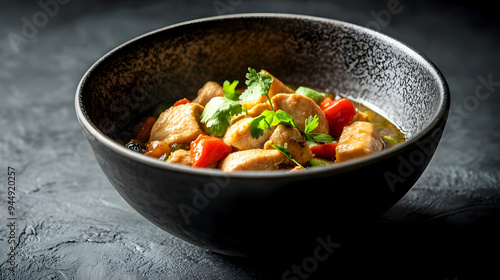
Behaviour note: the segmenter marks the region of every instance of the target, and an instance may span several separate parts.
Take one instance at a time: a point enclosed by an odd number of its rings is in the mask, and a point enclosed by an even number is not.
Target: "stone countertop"
[[[3,170],[0,174],[0,279],[352,279],[382,277],[390,279],[488,279],[498,272],[500,241],[500,122],[497,114],[500,103],[500,26],[495,9],[479,2],[460,4],[454,1],[441,2],[404,0],[370,1],[254,1],[247,0],[165,1],[30,0],[26,1],[3,1],[0,5],[0,152]],[[413,188],[375,223],[367,227],[354,244],[347,244],[330,254],[326,260],[314,260],[309,256],[294,260],[261,260],[223,256],[198,248],[161,231],[133,210],[116,192],[98,166],[83,136],[74,112],[74,94],[78,83],[85,72],[97,59],[116,46],[146,32],[186,20],[215,15],[248,12],[279,12],[311,15],[342,20],[378,30],[410,45],[433,61],[448,80],[452,98],[449,120],[440,145],[428,168]],[[9,170],[15,173],[15,193],[8,194]]]

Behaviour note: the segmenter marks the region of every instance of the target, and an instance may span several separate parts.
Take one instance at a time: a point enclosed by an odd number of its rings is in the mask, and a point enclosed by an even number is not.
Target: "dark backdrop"
[[[166,1],[99,1],[67,0],[15,1],[0,2],[0,155],[3,170],[0,174],[0,279],[352,279],[380,277],[398,279],[494,279],[498,277],[500,212],[499,160],[500,124],[498,114],[500,102],[500,66],[498,9],[486,2],[401,0],[371,1],[252,1],[248,0]],[[298,271],[308,256],[297,259],[258,260],[226,257],[200,249],[166,234],[141,217],[122,200],[100,170],[82,136],[74,111],[74,92],[81,77],[96,60],[114,47],[143,33],[182,21],[203,17],[245,12],[279,12],[311,15],[342,20],[376,29],[410,45],[432,60],[440,69],[448,81],[452,97],[449,121],[438,149],[426,172],[406,196],[350,244],[344,244],[311,272]],[[7,174],[9,166],[16,169],[15,211],[8,211]],[[398,4],[398,13],[389,13],[388,5]],[[15,216],[14,231],[8,226]],[[9,270],[15,264],[15,273]]]

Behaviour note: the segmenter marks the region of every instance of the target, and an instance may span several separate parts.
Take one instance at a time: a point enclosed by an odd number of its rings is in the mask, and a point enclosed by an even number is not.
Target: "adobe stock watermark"
[[[431,156],[433,152],[437,147],[441,134],[442,136],[443,128],[438,127],[433,130],[429,136],[425,138],[423,138],[416,142],[417,149],[412,150],[407,157],[399,154],[398,159],[397,173],[392,172],[388,170],[383,174],[387,184],[392,192],[396,192],[396,186],[397,184],[405,182],[407,178],[413,175],[417,168],[426,162],[427,162],[427,157]]]
[[[304,280],[309,278],[311,274],[312,274],[318,270],[320,263],[326,261],[341,245],[340,243],[332,242],[332,238],[329,234],[326,238],[316,237],[317,245],[313,250],[312,254],[306,257],[302,260],[300,264],[294,264],[287,270],[283,273],[281,279],[284,280]]]
[[[432,131],[429,137],[421,139],[415,143],[418,148],[410,152],[406,158],[401,154],[398,158],[399,163],[397,173],[386,171],[384,174],[385,179],[391,191],[394,192],[397,184],[402,183],[415,172],[418,167],[426,162],[426,157],[431,156],[431,153],[436,149],[444,129],[438,127]],[[475,88],[474,93],[465,97],[462,103],[451,106],[449,115],[447,121],[448,125],[452,130],[456,130],[460,128],[464,120],[472,116],[472,113],[478,110],[481,103],[487,100],[496,89],[496,87],[500,87],[500,81],[494,81],[491,73],[486,78],[481,75],[477,77],[478,84]]]
[[[206,183],[203,187],[203,191],[202,191],[195,187],[192,189],[193,195],[191,206],[184,203],[179,204],[178,208],[186,224],[190,224],[190,219],[192,215],[197,215],[210,204],[211,199],[213,199],[219,195],[220,191],[228,185],[230,180],[228,176],[221,177],[212,177],[212,181]]]
[[[404,8],[401,3],[397,0],[389,0],[387,3],[387,9],[384,9],[377,12],[373,10],[370,11],[370,15],[375,19],[366,23],[365,27],[378,31],[380,31],[383,27],[387,27],[392,19],[392,16],[398,14],[402,12]]]
[[[7,38],[11,46],[15,53],[19,53],[21,45],[27,44],[30,40],[36,37],[39,31],[39,29],[44,27],[48,24],[49,20],[58,14],[60,10],[60,5],[64,5],[70,2],[70,0],[39,0],[37,3],[40,8],[41,9],[37,11],[29,18],[24,15],[21,19],[22,25],[19,33],[11,32],[7,33]]]
[[[244,1],[242,0],[213,0],[212,4],[218,16],[225,14],[229,12],[233,12],[237,6],[238,6]]]
[[[448,118],[448,123],[453,130],[459,129],[461,127],[463,120],[468,118],[472,116],[472,113],[478,110],[480,106],[480,103],[486,101],[490,97],[493,92],[495,92],[495,88],[500,86],[500,81],[493,81],[493,75],[489,74],[486,78],[481,75],[477,77],[478,84],[475,88],[474,94],[466,96],[461,104],[454,104],[450,110],[451,114]]]

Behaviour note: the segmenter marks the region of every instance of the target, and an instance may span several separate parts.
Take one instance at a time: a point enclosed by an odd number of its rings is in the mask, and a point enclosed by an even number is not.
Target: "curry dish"
[[[170,164],[180,164],[200,168],[216,168],[226,172],[249,170],[287,170],[294,171],[313,167],[340,163],[372,154],[391,147],[405,140],[403,133],[394,125],[378,114],[363,105],[329,93],[301,86],[295,87],[285,84],[264,69],[258,72],[249,67],[244,87],[238,87],[239,81],[226,81],[221,85],[213,81],[208,81],[198,92],[194,100],[181,99],[157,116],[150,116],[135,126],[133,138],[125,145],[131,149]]]

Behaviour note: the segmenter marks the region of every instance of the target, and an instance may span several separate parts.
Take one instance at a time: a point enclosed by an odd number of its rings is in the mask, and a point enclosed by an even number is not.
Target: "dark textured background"
[[[161,231],[143,218],[124,202],[101,172],[83,137],[74,112],[74,92],[81,77],[96,60],[114,47],[143,33],[182,21],[221,14],[253,12],[280,12],[312,15],[342,20],[377,29],[410,45],[432,60],[440,69],[449,83],[452,98],[449,122],[435,156],[423,176],[406,196],[375,223],[359,234],[352,244],[343,244],[311,273],[294,275],[297,279],[371,279],[378,276],[397,279],[498,279],[500,239],[500,123],[498,115],[500,100],[500,24],[496,7],[477,1],[472,2],[399,0],[399,13],[388,14],[388,4],[394,1],[252,1],[248,0],[166,1],[106,1],[60,0],[57,10],[43,18],[44,9],[37,1],[1,1],[0,7],[0,154],[2,163],[0,197],[0,279],[281,279],[284,273],[308,258],[264,260],[226,257],[197,248]],[[7,166],[16,168],[15,216],[9,216],[7,200]],[[9,271],[8,217],[16,217],[15,274]],[[213,3],[225,3],[231,9],[217,10]],[[34,20],[38,20],[36,30],[24,27]],[[13,33],[25,39],[13,42]]]

